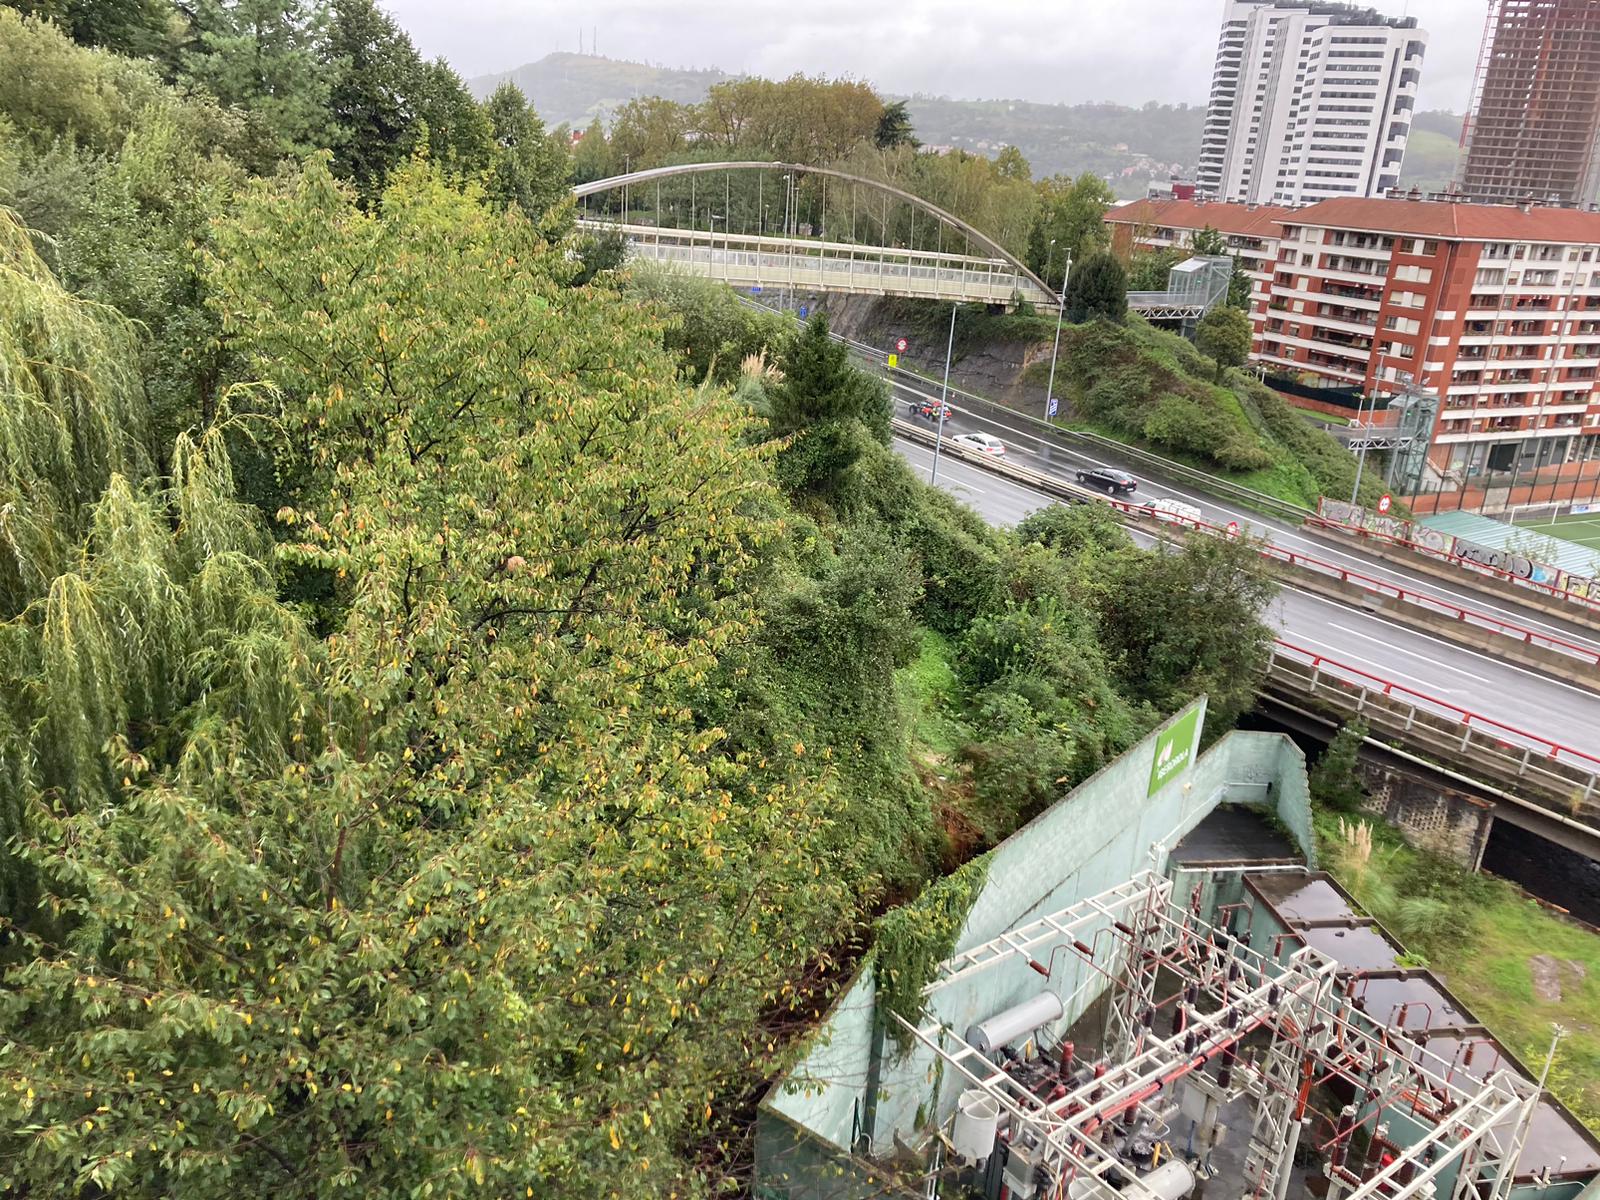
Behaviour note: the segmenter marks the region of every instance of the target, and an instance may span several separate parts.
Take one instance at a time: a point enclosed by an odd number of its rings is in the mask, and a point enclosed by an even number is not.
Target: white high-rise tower
[[[1197,176],[1200,193],[1217,200],[1298,205],[1341,196],[1380,196],[1398,185],[1427,38],[1413,18],[1389,18],[1369,8],[1310,0],[1226,0]]]

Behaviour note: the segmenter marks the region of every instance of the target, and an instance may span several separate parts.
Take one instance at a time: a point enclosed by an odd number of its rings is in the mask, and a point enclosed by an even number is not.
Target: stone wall
[[[1419,775],[1363,758],[1358,766],[1367,797],[1362,807],[1395,827],[1410,845],[1442,856],[1473,872],[1479,868],[1493,822],[1492,807],[1483,801],[1445,787]]]

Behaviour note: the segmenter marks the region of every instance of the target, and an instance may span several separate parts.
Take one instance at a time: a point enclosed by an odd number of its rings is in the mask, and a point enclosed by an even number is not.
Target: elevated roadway
[[[1537,732],[1539,736],[1600,760],[1600,696],[1537,671],[1472,651],[1358,608],[1316,596],[1288,584],[1282,588],[1267,617],[1287,642],[1424,694],[1452,706]],[[1013,526],[1029,513],[1057,502],[1053,496],[971,465],[949,455],[941,455],[937,483],[995,525]],[[924,474],[932,468],[933,452],[924,446],[898,437],[894,448]]]

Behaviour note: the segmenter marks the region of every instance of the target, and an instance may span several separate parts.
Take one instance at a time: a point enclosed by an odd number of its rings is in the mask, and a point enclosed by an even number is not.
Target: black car
[[[1138,484],[1137,480],[1127,472],[1117,469],[1100,466],[1077,471],[1076,478],[1079,484],[1097,488],[1115,494],[1130,494],[1136,491]]]

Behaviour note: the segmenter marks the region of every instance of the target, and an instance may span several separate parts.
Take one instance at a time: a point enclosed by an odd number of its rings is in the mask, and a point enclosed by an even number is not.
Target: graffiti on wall
[[[1379,515],[1361,506],[1324,497],[1319,504],[1319,515],[1326,520],[1410,543],[1419,548],[1450,556],[1462,562],[1502,571],[1514,577],[1565,591],[1575,598],[1600,597],[1600,581],[1570,574],[1516,552],[1491,548],[1442,532],[1422,523]]]

